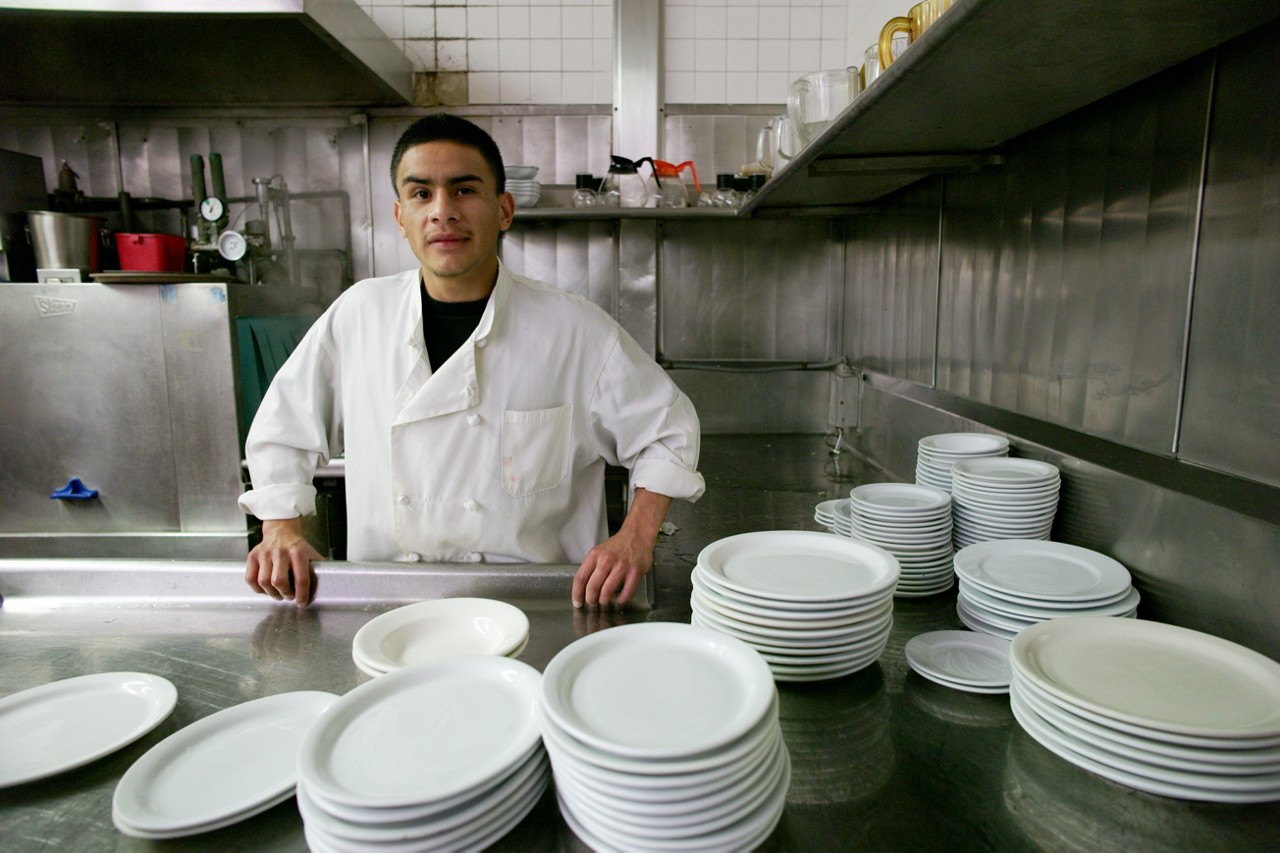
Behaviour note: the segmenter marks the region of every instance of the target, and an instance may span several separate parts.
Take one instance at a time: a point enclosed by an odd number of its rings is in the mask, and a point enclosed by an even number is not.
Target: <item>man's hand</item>
[[[640,582],[653,565],[653,551],[660,526],[671,503],[672,498],[637,488],[630,510],[619,532],[592,549],[581,564],[573,580],[571,598],[574,607],[607,605],[612,602],[623,604],[629,602]]]
[[[300,518],[276,520],[264,520],[263,525],[263,541],[249,553],[246,562],[246,582],[256,592],[268,595],[275,600],[294,600],[298,607],[304,607],[311,602],[315,587],[315,576],[310,562],[323,558],[302,535]]]

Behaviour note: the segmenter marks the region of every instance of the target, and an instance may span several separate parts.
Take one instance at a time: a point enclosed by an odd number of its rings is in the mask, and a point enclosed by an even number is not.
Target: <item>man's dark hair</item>
[[[450,142],[474,148],[481,154],[494,174],[498,193],[505,192],[505,171],[500,151],[496,143],[486,131],[466,119],[445,113],[436,113],[419,118],[402,133],[393,151],[390,167],[390,174],[393,188],[398,198],[399,189],[396,183],[398,167],[406,151],[419,144],[435,142]]]

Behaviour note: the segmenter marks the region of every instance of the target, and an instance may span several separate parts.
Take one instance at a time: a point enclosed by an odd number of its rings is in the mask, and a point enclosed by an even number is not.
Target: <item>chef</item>
[[[317,588],[311,561],[321,558],[301,532],[301,517],[316,512],[313,476],[317,466],[345,451],[349,559],[479,563],[579,563],[570,592],[574,607],[626,603],[652,564],[655,541],[672,499],[697,500],[705,486],[698,471],[699,423],[691,401],[621,327],[599,308],[577,296],[514,274],[498,258],[498,241],[515,215],[499,150],[487,133],[464,119],[440,113],[421,118],[403,132],[391,160],[395,219],[421,268],[355,283],[320,317],[276,375],[247,435],[246,452],[253,488],[241,496],[240,507],[262,520],[263,538],[246,559],[246,581],[255,591],[306,606]],[[617,535],[607,537],[603,493],[605,463],[630,468],[631,505]]]

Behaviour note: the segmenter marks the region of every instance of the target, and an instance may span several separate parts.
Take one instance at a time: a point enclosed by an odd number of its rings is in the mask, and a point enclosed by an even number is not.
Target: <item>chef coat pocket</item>
[[[501,472],[503,488],[514,497],[524,497],[556,487],[568,474],[571,462],[572,426],[573,405],[530,411],[504,411],[501,436]]]

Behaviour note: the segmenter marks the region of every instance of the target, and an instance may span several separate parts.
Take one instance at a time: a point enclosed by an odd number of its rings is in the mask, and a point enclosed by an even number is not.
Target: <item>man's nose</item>
[[[456,219],[456,210],[455,201],[449,193],[439,193],[432,200],[429,212],[430,217],[432,221],[447,221]]]

